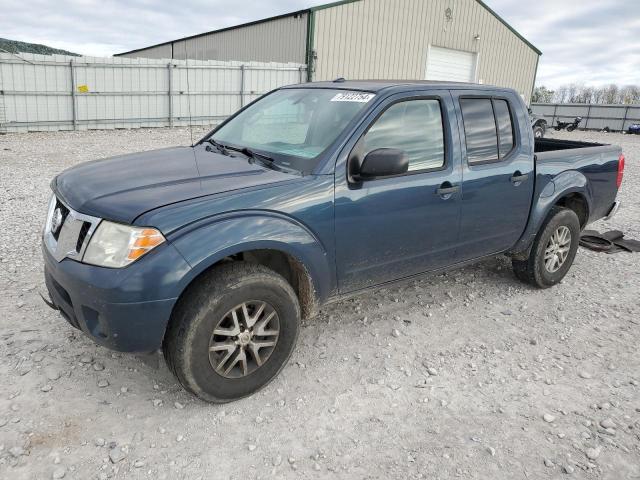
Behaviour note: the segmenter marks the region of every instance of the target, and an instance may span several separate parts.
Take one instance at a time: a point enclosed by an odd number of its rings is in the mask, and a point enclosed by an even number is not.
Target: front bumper
[[[96,343],[114,350],[129,352],[151,352],[161,347],[163,338],[173,307],[180,292],[180,281],[191,268],[171,244],[166,244],[154,250],[138,261],[123,269],[112,269],[84,264],[67,258],[59,262],[52,256],[47,247],[43,245],[45,282],[52,302],[68,322],[92,338]]]

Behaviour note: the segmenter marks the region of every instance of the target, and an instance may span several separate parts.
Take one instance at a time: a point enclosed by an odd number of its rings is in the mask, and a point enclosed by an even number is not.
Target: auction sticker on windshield
[[[331,100],[333,102],[351,102],[366,103],[370,101],[375,95],[371,93],[355,92],[345,92],[336,94]]]

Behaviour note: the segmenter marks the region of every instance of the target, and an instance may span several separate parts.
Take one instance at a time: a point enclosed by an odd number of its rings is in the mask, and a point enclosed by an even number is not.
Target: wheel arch
[[[569,192],[557,199],[557,200],[553,206],[562,207],[572,210],[576,213],[580,223],[581,228],[584,228],[588,222],[590,211],[589,204],[584,193],[579,191]]]
[[[538,197],[534,197],[528,224],[525,231],[516,244],[508,253],[513,258],[526,258],[537,234],[554,207],[563,207],[573,210],[578,217],[582,229],[588,224],[591,211],[591,194],[587,178],[581,173],[577,171],[568,171],[559,175],[549,182],[541,192]]]
[[[241,261],[263,265],[282,275],[292,286],[299,300],[303,318],[309,318],[316,313],[319,305],[329,296],[335,285],[335,270],[330,268],[331,261],[326,250],[318,238],[303,226],[288,217],[268,215],[249,215],[212,222],[183,234],[172,240],[173,244],[191,266],[191,270],[182,278],[177,287],[177,297],[181,298],[189,288],[204,274],[224,263]]]
[[[283,277],[291,286],[296,294],[300,305],[302,319],[313,317],[317,312],[320,301],[315,282],[304,263],[295,256],[281,249],[269,248],[259,248],[257,249],[240,249],[236,252],[228,255],[220,254],[210,259],[206,264],[200,265],[195,275],[191,276],[182,289],[176,303],[189,291],[190,287],[197,285],[200,279],[219,266],[234,262],[241,262],[252,263],[264,266],[274,271]]]

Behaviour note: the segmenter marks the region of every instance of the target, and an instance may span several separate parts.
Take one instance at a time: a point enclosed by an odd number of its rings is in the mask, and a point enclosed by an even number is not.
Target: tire
[[[569,132],[573,132],[572,131],[576,130],[577,126],[575,125],[570,125],[567,127],[567,131]]]
[[[581,230],[579,220],[575,212],[565,208],[553,207],[549,215],[534,240],[529,256],[526,260],[520,260],[512,259],[512,266],[517,278],[536,287],[544,289],[555,285],[563,279],[569,270],[574,260],[579,244]],[[569,237],[568,250],[561,265],[553,264],[552,268],[548,268],[545,254],[551,243],[552,236],[558,232],[563,232],[568,229]],[[560,260],[561,251],[555,254]],[[553,263],[551,255],[548,260]]]
[[[264,266],[241,262],[235,262],[220,266],[205,274],[184,293],[175,309],[165,336],[163,351],[168,366],[185,389],[205,401],[215,403],[225,403],[249,396],[265,386],[282,370],[293,352],[299,332],[300,308],[295,292],[283,277]],[[262,358],[260,366],[252,352],[255,347]],[[248,329],[250,316],[257,317],[252,329]],[[233,365],[236,356],[246,355],[246,361],[238,361]],[[234,337],[238,324],[244,331]],[[261,323],[264,336],[257,335]],[[229,353],[228,361],[223,362]],[[231,366],[230,372],[224,371]],[[272,343],[276,345],[262,347]]]
[[[534,140],[535,139],[543,138],[545,133],[545,129],[539,125],[537,125],[533,127]]]

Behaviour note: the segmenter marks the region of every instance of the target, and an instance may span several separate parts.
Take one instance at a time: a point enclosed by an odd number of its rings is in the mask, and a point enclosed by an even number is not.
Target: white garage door
[[[464,82],[475,82],[476,58],[476,53],[444,48],[431,46],[428,53],[426,77],[427,80],[451,81]]]

